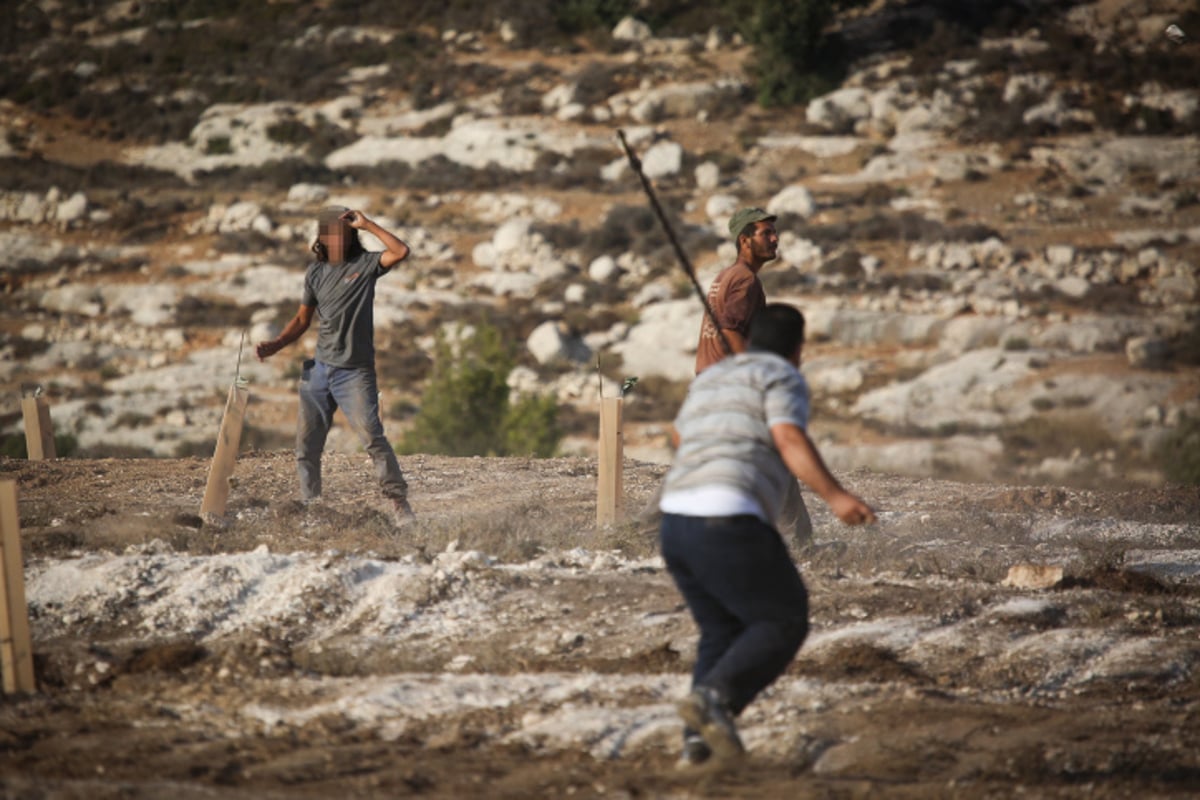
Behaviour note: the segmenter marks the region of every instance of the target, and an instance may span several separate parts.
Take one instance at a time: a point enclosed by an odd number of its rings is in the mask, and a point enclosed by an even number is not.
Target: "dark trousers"
[[[756,696],[784,672],[803,642],[808,630],[808,601],[806,588],[778,532],[752,515],[707,518],[664,514],[660,530],[660,544],[666,565],[701,631],[692,685],[714,688],[726,699],[733,714],[739,714]]]

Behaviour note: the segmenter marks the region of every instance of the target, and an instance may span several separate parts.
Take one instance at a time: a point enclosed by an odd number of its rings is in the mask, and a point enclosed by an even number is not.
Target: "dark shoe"
[[[697,731],[687,730],[684,734],[681,755],[677,767],[682,768],[700,765],[708,761],[712,755],[711,749]]]
[[[714,689],[699,685],[677,704],[678,712],[688,726],[698,731],[704,742],[710,748],[712,756],[723,762],[739,760],[744,756],[745,750],[727,706]]]

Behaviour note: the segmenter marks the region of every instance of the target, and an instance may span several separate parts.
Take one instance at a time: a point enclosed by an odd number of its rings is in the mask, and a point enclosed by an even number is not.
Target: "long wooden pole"
[[[618,130],[617,134],[630,166],[638,177],[644,192],[672,247],[680,264],[683,269],[703,307],[705,314],[715,329],[725,355],[733,355],[733,349],[708,300],[706,292],[699,283],[694,268],[682,247],[661,205],[650,181],[643,171],[641,161],[628,142],[623,130]]]
[[[4,693],[31,692],[36,690],[32,658],[32,648],[25,595],[23,564],[20,543],[19,518],[15,481],[0,481],[0,674]]]

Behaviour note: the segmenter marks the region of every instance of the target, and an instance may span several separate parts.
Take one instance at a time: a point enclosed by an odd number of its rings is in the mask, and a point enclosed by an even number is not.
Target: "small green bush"
[[[803,103],[832,88],[837,82],[830,73],[836,59],[832,58],[823,30],[835,18],[832,0],[795,0],[785,3],[768,0],[725,0],[724,9],[754,48],[754,56],[750,69],[755,80],[758,102],[764,107],[793,105]]]
[[[226,136],[210,137],[205,144],[205,155],[227,155],[232,154],[233,150],[230,138]]]
[[[1184,417],[1174,431],[1157,446],[1155,453],[1155,457],[1167,479],[1174,483],[1193,486],[1200,486],[1200,418]]]
[[[473,334],[454,344],[440,334],[435,349],[434,366],[411,430],[405,435],[398,448],[403,453],[430,453],[456,456],[553,455],[561,437],[557,423],[557,403],[553,397],[528,397],[510,405],[507,377],[516,361],[512,350],[495,327],[485,324],[477,327]]]
[[[549,457],[555,454],[562,435],[558,422],[558,405],[556,399],[551,395],[522,396],[515,405],[510,405],[503,422],[503,448],[508,455],[530,455],[540,457]]]
[[[283,144],[298,145],[305,143],[311,139],[313,132],[309,127],[299,120],[292,118],[278,120],[267,128],[267,136],[271,141]]]
[[[1016,352],[1021,351],[1028,351],[1031,346],[1027,338],[1019,336],[1012,336],[1004,339],[1002,346],[1004,350]]]
[[[569,34],[577,34],[599,29],[610,29],[623,18],[634,11],[636,5],[630,0],[561,0],[554,4],[555,22],[562,31]]]

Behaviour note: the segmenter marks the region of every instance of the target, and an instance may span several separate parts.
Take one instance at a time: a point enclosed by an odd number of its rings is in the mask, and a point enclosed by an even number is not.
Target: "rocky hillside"
[[[247,447],[288,447],[294,418],[293,380],[311,339],[263,365],[248,356],[253,343],[273,335],[297,307],[315,210],[331,202],[359,208],[409,241],[415,256],[381,283],[377,307],[383,411],[394,440],[419,408],[437,332],[486,322],[499,327],[520,351],[513,391],[554,393],[562,405],[568,455],[593,448],[599,362],[609,392],[627,375],[641,378],[628,406],[627,454],[650,461],[668,457],[664,432],[689,378],[700,309],[622,154],[615,132],[622,129],[640,155],[704,284],[734,257],[725,222],[739,204],[761,204],[780,215],[781,258],[763,272],[770,297],[799,303],[811,322],[805,370],[817,398],[813,428],[834,467],[963,479],[1141,486],[1163,482],[1164,452],[1200,414],[1200,92],[1200,48],[1162,35],[1169,23],[1200,32],[1198,4],[1171,0],[996,3],[983,10],[936,2],[845,3],[830,33],[846,64],[838,86],[801,107],[761,109],[749,70],[755,51],[714,14],[668,15],[652,2],[643,17],[577,35],[516,0],[470,14],[461,3],[259,4],[160,0],[62,4],[38,0],[9,13],[0,74],[0,335],[3,433],[17,440],[21,385],[43,385],[58,429],[81,456],[210,454],[227,387],[238,369],[252,389]],[[348,431],[336,430],[333,446],[355,449]]]

